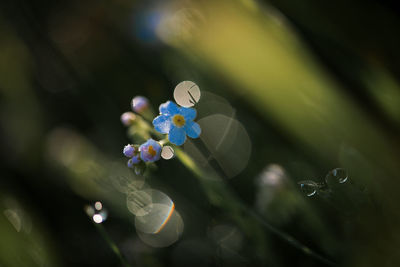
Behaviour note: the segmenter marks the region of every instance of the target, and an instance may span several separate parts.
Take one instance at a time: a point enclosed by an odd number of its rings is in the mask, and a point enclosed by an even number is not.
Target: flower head
[[[154,126],[157,131],[164,134],[168,134],[168,138],[170,142],[176,145],[182,145],[186,140],[186,135],[192,138],[198,138],[201,132],[200,125],[193,121],[197,114],[196,110],[192,108],[179,107],[171,101],[167,101],[166,103],[160,105],[159,109],[160,115],[156,117],[153,121]]]
[[[135,147],[129,144],[125,146],[123,150],[123,153],[125,156],[130,158],[134,156],[135,151]]]
[[[136,113],[140,113],[149,107],[149,103],[148,99],[142,96],[137,96],[133,98],[131,104],[132,110],[136,112]]]
[[[136,119],[136,115],[134,113],[130,112],[126,112],[122,114],[120,119],[121,119],[122,124],[126,126],[130,126],[135,120]]]
[[[154,162],[160,159],[160,156],[162,148],[160,144],[156,141],[152,139],[149,139],[139,147],[140,155],[141,159],[145,162]]]

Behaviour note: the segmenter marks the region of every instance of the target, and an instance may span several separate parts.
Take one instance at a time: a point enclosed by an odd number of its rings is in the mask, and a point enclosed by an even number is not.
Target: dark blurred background
[[[120,266],[121,262],[97,227],[84,211],[85,206],[100,200],[108,211],[107,219],[101,225],[130,266],[328,266],[327,262],[310,255],[307,250],[274,233],[256,217],[279,229],[338,266],[398,266],[400,241],[399,186],[400,78],[400,8],[388,1],[289,1],[283,0],[261,1],[246,0],[228,1],[45,1],[3,0],[0,4],[0,118],[1,151],[0,208],[0,266]],[[205,184],[178,160],[160,161],[145,180],[150,186],[165,193],[172,199],[184,222],[184,230],[178,241],[166,247],[157,248],[139,238],[135,229],[134,216],[127,208],[123,194],[106,183],[97,182],[103,178],[112,183],[116,173],[108,167],[111,162],[125,164],[121,148],[130,141],[119,115],[129,110],[132,97],[142,95],[149,99],[154,109],[172,97],[174,86],[185,80],[193,81],[217,103],[225,103],[243,130],[230,149],[242,160],[244,147],[251,150],[250,157],[238,174],[223,183],[224,188],[233,194],[237,203],[220,196],[218,204],[211,200]],[[324,177],[337,167],[346,171],[348,179],[345,183],[330,185]],[[305,180],[316,181],[319,191],[308,196],[297,182]],[[221,104],[202,108],[206,115],[224,112]],[[250,215],[234,208],[241,203],[259,215],[246,221]]]

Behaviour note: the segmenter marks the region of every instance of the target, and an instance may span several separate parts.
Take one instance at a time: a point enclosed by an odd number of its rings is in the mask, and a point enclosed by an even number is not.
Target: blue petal
[[[179,110],[179,115],[180,113],[183,117],[184,115],[185,121],[190,121],[194,120],[197,114],[196,110],[192,108],[181,107]]]
[[[166,115],[173,115],[178,113],[179,112],[179,108],[175,103],[171,101],[167,101],[159,106],[160,115],[161,114]]]
[[[161,116],[157,116],[153,121],[154,128],[159,132],[163,134],[165,134],[169,132],[171,128],[171,120],[170,116],[160,115]]]
[[[183,128],[179,128],[174,126],[170,131],[168,137],[169,141],[174,144],[179,146],[183,144],[186,140],[186,134],[184,129]]]
[[[140,163],[140,159],[141,160],[139,155],[134,155],[131,160],[132,160],[133,165],[134,164],[136,164]]]
[[[191,121],[187,123],[186,122],[185,128],[184,126],[187,135],[192,138],[198,138],[201,133],[201,129],[198,123]]]

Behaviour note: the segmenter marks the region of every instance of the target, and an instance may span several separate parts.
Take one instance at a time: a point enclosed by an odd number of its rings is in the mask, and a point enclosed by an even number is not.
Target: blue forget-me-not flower
[[[152,139],[149,139],[139,147],[140,154],[140,158],[141,158],[143,162],[154,162],[160,159],[160,156],[162,148],[159,142],[156,141]]]
[[[197,114],[196,110],[192,108],[178,107],[173,101],[168,101],[160,105],[159,109],[160,115],[156,117],[153,121],[154,126],[157,131],[163,134],[168,134],[168,138],[170,142],[174,144],[179,146],[183,144],[186,140],[186,135],[192,138],[198,138],[201,132],[201,128],[197,123],[193,121]]]

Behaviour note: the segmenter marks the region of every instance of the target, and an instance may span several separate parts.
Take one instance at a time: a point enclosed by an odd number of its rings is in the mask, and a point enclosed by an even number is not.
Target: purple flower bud
[[[123,150],[123,153],[125,156],[130,158],[134,156],[135,150],[135,148],[131,145],[129,144],[125,146]]]
[[[136,118],[136,115],[134,113],[130,112],[126,112],[122,114],[120,119],[121,119],[122,124],[126,126],[130,126]]]
[[[132,110],[137,113],[141,113],[142,112],[146,109],[148,108],[149,103],[148,99],[142,96],[137,96],[133,98],[131,104]]]
[[[139,154],[136,154],[138,155],[134,155],[131,159],[128,160],[127,164],[128,168],[135,168],[133,167],[141,162],[141,160]]]

